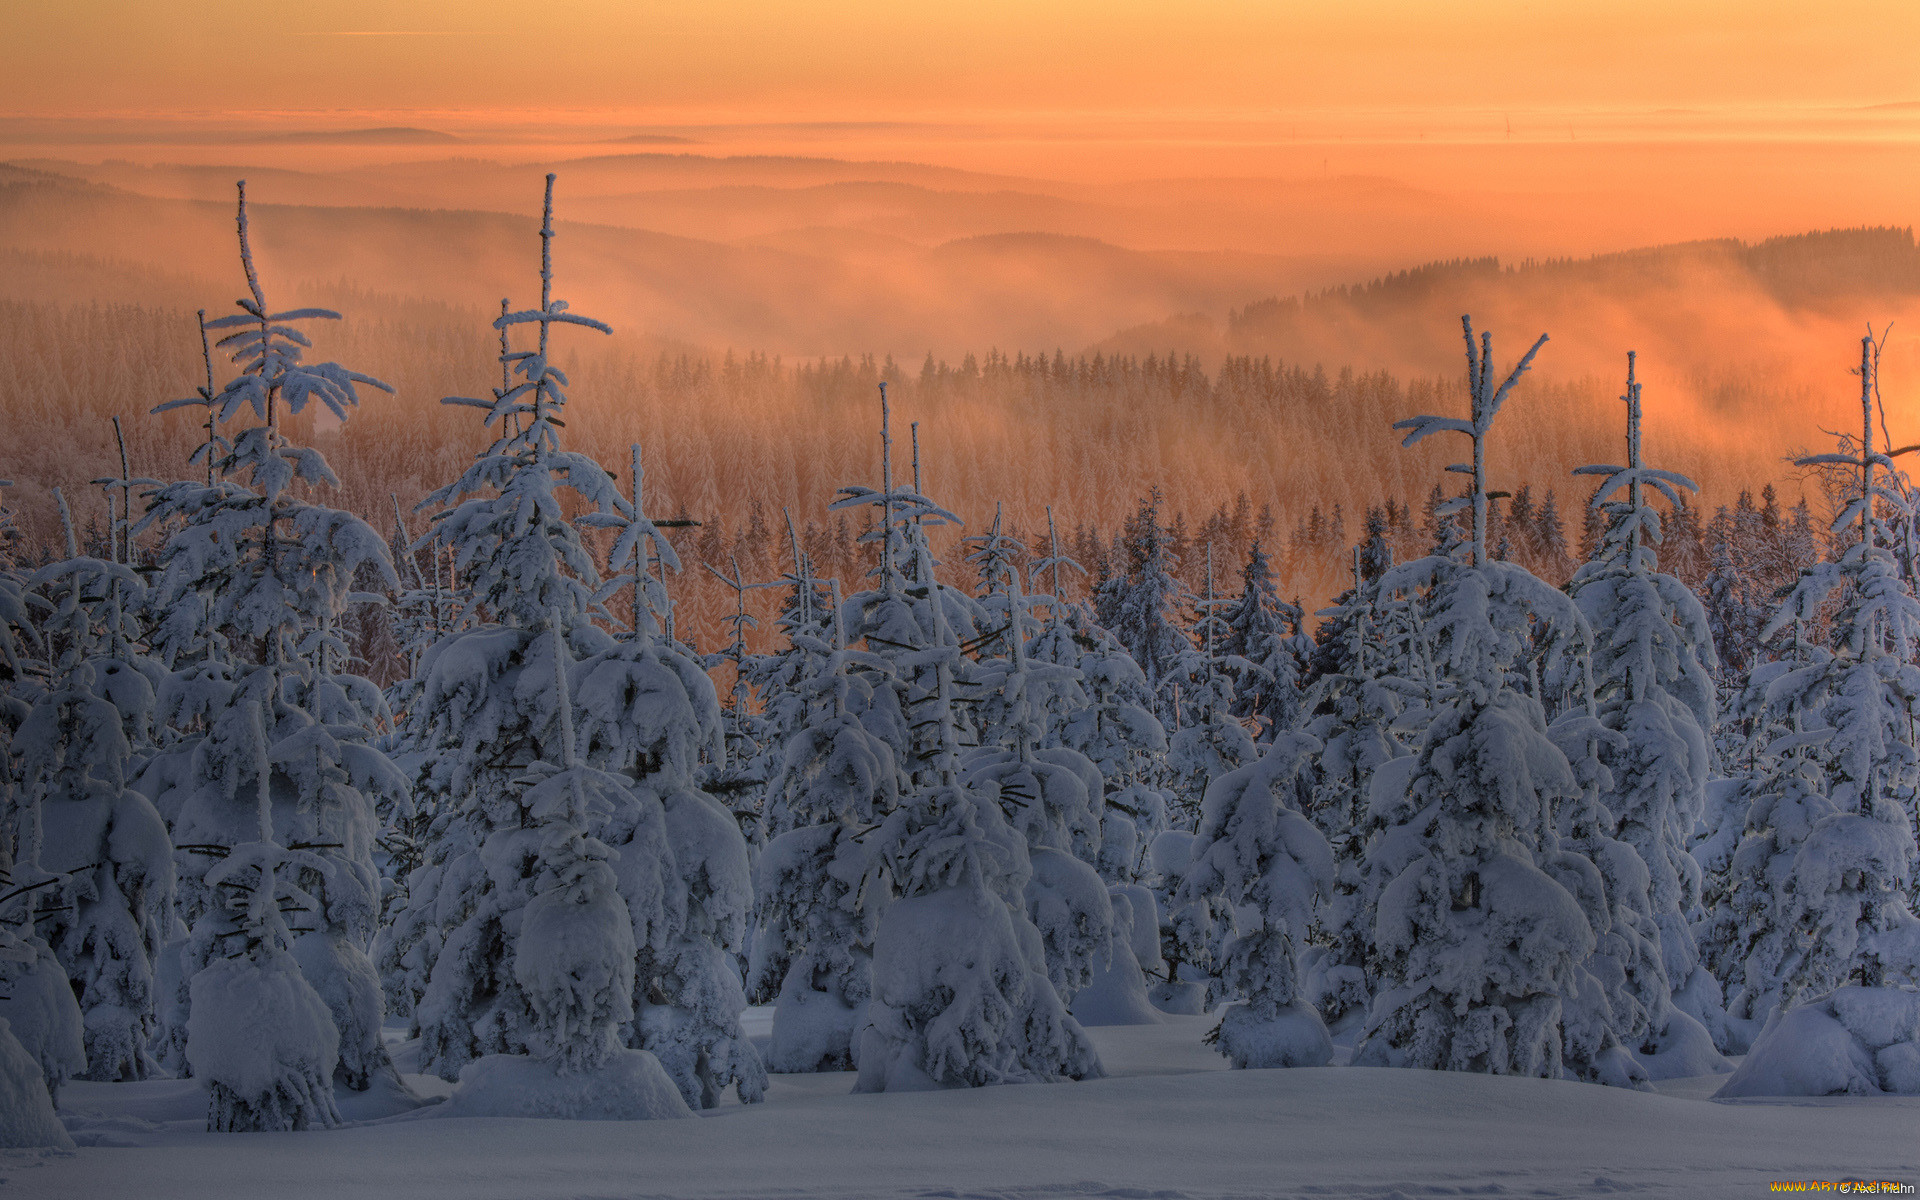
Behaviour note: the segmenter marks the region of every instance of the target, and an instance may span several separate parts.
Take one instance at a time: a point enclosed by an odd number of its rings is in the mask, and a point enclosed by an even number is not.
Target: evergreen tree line
[[[344,423],[391,384],[307,353],[331,310],[272,306],[254,263],[243,184],[236,221],[245,294],[232,315],[200,320],[201,385],[163,408],[198,432],[171,479],[106,474],[100,541],[85,546],[64,493],[56,552],[1,564],[0,1069],[36,1072],[50,1101],[64,1080],[192,1076],[208,1085],[210,1130],[301,1129],[338,1123],[335,1094],[396,1075],[380,1029],[404,1017],[422,1070],[454,1081],[452,1113],[652,1119],[763,1097],[768,1072],[847,1070],[865,1093],[1098,1077],[1088,1026],[1215,1012],[1209,1041],[1238,1068],[1326,1065],[1343,1037],[1356,1064],[1567,1078],[1624,1087],[1723,1070],[1818,1005],[1841,1021],[1920,973],[1914,893],[1920,496],[1888,450],[1874,338],[1861,341],[1859,433],[1800,461],[1841,504],[1824,529],[1766,492],[1694,523],[1707,574],[1692,586],[1666,560],[1685,546],[1692,479],[1644,462],[1642,392],[1628,355],[1624,463],[1591,466],[1579,548],[1567,547],[1555,495],[1494,488],[1496,423],[1547,337],[1502,373],[1489,336],[1466,323],[1465,417],[1428,413],[1394,423],[1409,446],[1444,436],[1470,455],[1423,505],[1365,507],[1342,590],[1310,621],[1275,571],[1274,522],[1238,500],[1187,533],[1152,491],[1113,537],[992,518],[969,531],[933,494],[920,434],[878,378],[880,479],[841,487],[826,514],[859,548],[850,579],[824,571],[792,525],[776,573],[747,571],[733,539],[689,562],[675,538],[719,537],[649,505],[650,441],[618,463],[570,447],[581,423],[559,342],[613,332],[556,297],[550,175],[535,306],[499,306],[485,394],[444,400],[486,430],[486,446],[383,528],[326,501],[344,488],[324,455],[294,438],[302,413]],[[675,587],[698,570],[733,600],[725,636],[703,653],[685,637]],[[1858,1090],[1910,1090],[1898,1045],[1862,1065]],[[1294,532],[1326,543],[1347,535],[1332,503]],[[741,1029],[750,1001],[774,1006],[764,1053]],[[373,628],[406,670],[368,678]],[[755,646],[752,595],[774,597],[773,638]],[[1564,581],[1528,563],[1581,555]]]
[[[1030,535],[1052,506],[1080,560],[1095,566],[1149,487],[1161,486],[1170,523],[1221,559],[1242,559],[1255,535],[1282,569],[1288,591],[1314,608],[1343,587],[1345,546],[1359,534],[1367,509],[1393,497],[1413,523],[1393,522],[1403,557],[1421,551],[1428,494],[1445,463],[1436,450],[1395,448],[1389,424],[1400,414],[1462,403],[1458,381],[1236,356],[1208,365],[1182,355],[983,354],[955,365],[870,358],[793,362],[758,354],[707,357],[673,350],[642,358],[605,339],[560,347],[561,365],[580,381],[573,444],[619,474],[628,443],[643,430],[655,464],[648,477],[650,509],[701,524],[667,530],[680,554],[726,571],[735,552],[745,571],[765,579],[787,558],[784,509],[791,511],[819,569],[851,587],[872,565],[857,514],[822,514],[818,499],[871,469],[872,449],[853,433],[881,380],[927,436],[923,460],[928,483],[970,515],[1004,502],[1008,520]],[[17,436],[0,444],[0,477],[11,477],[25,560],[59,552],[61,533],[49,486],[63,480],[83,541],[106,521],[104,495],[78,486],[119,468],[111,416],[122,415],[135,474],[165,477],[200,441],[190,413],[132,421],[156,399],[199,385],[203,373],[192,311],[130,304],[67,305],[25,300],[0,302],[0,338],[10,369],[0,373],[0,404]],[[331,502],[389,533],[394,502],[408,512],[478,448],[475,430],[434,398],[485,391],[493,344],[481,312],[298,282],[291,303],[353,303],[353,318],[329,329],[329,351],[394,385],[394,398],[344,424],[323,413],[287,414],[289,430],[326,452],[342,482]],[[1528,380],[1523,397],[1554,419],[1528,422],[1491,450],[1506,485],[1540,505],[1552,489],[1569,554],[1514,544],[1514,556],[1556,582],[1582,559],[1582,492],[1542,474],[1539,464],[1587,461],[1613,444],[1611,385],[1601,379]],[[1723,499],[1774,470],[1771,463],[1675,437],[1676,464]],[[681,629],[705,648],[723,643],[731,595],[697,567],[678,582]],[[1751,379],[1715,396],[1728,411],[1779,405]],[[1181,580],[1196,594],[1204,584],[1198,550],[1180,557]],[[758,594],[754,614],[770,632],[771,600]],[[1813,526],[1824,527],[1826,496],[1814,494]],[[950,555],[949,531],[935,531],[937,548]],[[143,534],[137,553],[150,556],[157,545]],[[391,658],[368,668],[384,681]]]

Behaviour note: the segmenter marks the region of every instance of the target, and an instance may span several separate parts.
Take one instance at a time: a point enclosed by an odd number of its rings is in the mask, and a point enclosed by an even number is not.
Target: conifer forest
[[[1798,304],[1869,260],[1893,294],[1920,290],[1912,233],[1887,227],[1517,264],[1470,257],[1234,309],[1224,329],[1167,322],[1085,350],[799,356],[705,351],[599,315],[573,281],[604,263],[602,227],[568,221],[568,171],[521,171],[508,298],[409,299],[277,265],[331,254],[309,215],[222,182],[218,256],[151,273],[7,242],[0,408],[18,422],[0,484],[0,1182],[26,1195],[900,1197],[1747,1194],[1788,1179],[1920,1180],[1920,488],[1911,400],[1898,392],[1899,325],[1815,323],[1835,367],[1814,381],[1671,365],[1680,334],[1555,373],[1557,341],[1595,290],[1738,270]],[[1363,326],[1446,349],[1453,371],[1429,375],[1354,342],[1350,368],[1317,352]],[[0,163],[13,217],[118,194]],[[1795,430],[1791,461],[1693,430],[1713,404]],[[68,303],[48,281],[96,270],[130,288],[125,304]],[[1495,288],[1487,312],[1442,311],[1471,288]]]

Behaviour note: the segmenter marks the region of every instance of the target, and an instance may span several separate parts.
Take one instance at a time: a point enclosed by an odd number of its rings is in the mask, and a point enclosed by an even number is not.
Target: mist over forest
[[[281,6],[27,1],[8,10],[9,73],[0,78],[0,1186],[26,1197],[528,1200],[593,1195],[863,1200],[904,1197],[1669,1196],[1920,1189],[1920,458],[1920,101],[1912,95],[1920,6],[1405,0],[904,5],[858,0],[505,5],[433,0]]]
[[[928,491],[973,524],[1002,504],[1016,530],[1041,529],[1048,505],[1083,554],[1104,554],[1139,503],[1157,488],[1169,518],[1198,537],[1181,557],[1182,582],[1203,591],[1205,543],[1227,564],[1263,538],[1288,589],[1313,607],[1343,586],[1342,551],[1372,506],[1419,507],[1443,475],[1440,451],[1401,448],[1390,423],[1408,412],[1462,402],[1458,315],[1469,311],[1505,345],[1552,337],[1514,403],[1528,415],[1490,450],[1505,488],[1553,498],[1576,543],[1586,491],[1570,469],[1615,457],[1624,351],[1634,348],[1648,393],[1648,449],[1702,484],[1700,521],[1771,484],[1785,504],[1829,505],[1784,460],[1849,420],[1849,347],[1867,323],[1898,323],[1920,297],[1920,257],[1909,229],[1876,227],[1683,242],[1590,255],[1390,260],[1420,246],[1498,245],[1497,215],[1441,194],[1373,178],[1073,184],[901,162],[675,151],[603,153],[559,164],[560,227],[572,295],[613,322],[615,337],[562,351],[577,376],[573,436],[610,466],[639,429],[657,430],[647,484],[654,507],[701,523],[672,534],[693,559],[774,575],[787,511],[822,566],[851,582],[867,571],[850,518],[824,512],[835,489],[876,475],[877,383],[888,381],[901,420],[918,423]],[[134,471],[164,478],[196,443],[189,417],[139,415],[202,382],[194,312],[221,313],[239,282],[230,262],[232,180],[243,173],[271,230],[258,255],[297,301],[345,311],[318,349],[396,386],[347,427],[312,430],[342,474],[345,506],[390,525],[478,449],[477,433],[439,398],[485,394],[496,380],[491,322],[500,298],[522,289],[539,165],[461,158],[298,168],[38,159],[0,165],[0,409],[18,432],[0,451],[24,533],[43,546],[54,530],[49,488],[100,478],[116,463],[110,417],[123,416]],[[732,601],[697,567],[681,580],[687,633],[712,646]],[[1894,337],[1884,365],[1891,414],[1903,416],[1913,355]],[[1217,532],[1237,506],[1246,516],[1223,541]],[[1553,577],[1571,564],[1530,563]]]

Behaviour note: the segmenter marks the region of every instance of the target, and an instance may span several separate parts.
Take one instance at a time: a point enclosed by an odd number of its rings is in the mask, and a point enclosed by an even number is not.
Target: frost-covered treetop
[[[1711,673],[1716,659],[1706,611],[1688,587],[1674,576],[1660,573],[1654,547],[1661,541],[1661,518],[1649,499],[1648,488],[1664,496],[1677,509],[1684,506],[1681,490],[1697,491],[1697,486],[1684,476],[1646,466],[1641,451],[1641,386],[1635,376],[1636,354],[1629,353],[1626,391],[1627,466],[1581,466],[1575,474],[1605,476],[1591,503],[1609,516],[1607,527],[1593,559],[1580,567],[1569,589],[1599,637],[1591,669],[1607,704],[1638,702],[1653,688],[1663,689],[1686,703],[1702,730],[1711,728],[1715,704]]]
[[[1608,514],[1609,522],[1599,554],[1580,571],[1583,577],[1609,568],[1647,575],[1657,571],[1657,559],[1653,547],[1662,541],[1661,520],[1645,492],[1650,487],[1666,497],[1676,509],[1685,505],[1678,489],[1698,492],[1698,485],[1684,475],[1646,466],[1641,453],[1641,385],[1635,377],[1636,353],[1629,351],[1626,392],[1620,397],[1627,407],[1627,465],[1590,465],[1576,468],[1573,474],[1604,476],[1591,503]],[[1620,501],[1610,499],[1624,490],[1626,494]]]
[[[963,539],[963,545],[968,548],[965,561],[974,566],[977,572],[979,593],[983,596],[1019,585],[1018,563],[1028,550],[1024,543],[1003,530],[1004,520],[1003,505],[996,504],[994,522],[985,534],[971,536]]]
[[[620,530],[609,554],[609,574],[597,597],[603,599],[625,586],[632,589],[633,622],[631,632],[634,637],[663,632],[671,636],[672,610],[664,579],[665,570],[681,571],[682,567],[678,554],[654,520],[642,511],[644,472],[641,446],[636,442],[630,445],[631,493],[626,511],[586,513],[579,522],[586,526]],[[652,564],[657,561],[662,575],[657,579],[652,572]],[[751,621],[742,610],[741,619]]]
[[[1052,620],[1057,621],[1062,617],[1067,606],[1063,598],[1061,570],[1077,571],[1083,578],[1087,573],[1085,567],[1076,560],[1061,552],[1053,509],[1050,504],[1045,509],[1048,523],[1048,554],[1030,562],[1028,568],[1028,591],[1034,593],[1041,592],[1040,582],[1043,577],[1049,577],[1048,600]]]
[[[552,297],[553,176],[547,177],[542,226],[541,299],[539,309],[504,312],[492,325],[503,333],[527,323],[538,326],[538,347],[523,352],[502,348],[503,382],[490,400],[448,396],[442,403],[483,409],[487,428],[499,427],[495,441],[453,482],[433,492],[422,505],[452,505],[434,515],[435,527],[421,543],[438,542],[453,548],[458,568],[469,573],[471,588],[462,621],[484,614],[502,624],[540,630],[554,614],[570,625],[599,610],[597,565],[563,510],[557,487],[572,489],[595,512],[634,522],[636,513],[606,471],[591,456],[559,449],[568,378],[549,359],[552,326],[575,325],[610,334],[607,324],[568,311],[566,302]],[[635,546],[646,531],[635,526]]]
[[[246,406],[270,426],[276,425],[275,401],[284,399],[292,413],[300,413],[310,400],[317,400],[344,422],[349,407],[358,406],[357,385],[364,384],[392,393],[392,386],[334,363],[305,364],[301,358],[312,343],[295,325],[308,319],[339,320],[339,312],[313,307],[270,312],[254,263],[250,242],[245,180],[238,182],[237,225],[241,256],[250,294],[235,301],[242,312],[202,323],[204,331],[238,330],[219,339],[216,345],[227,350],[243,372],[207,401],[217,410],[219,421],[229,421]],[[172,401],[157,411],[196,401]]]
[[[881,562],[874,575],[881,591],[893,595],[905,589],[908,580],[931,583],[934,563],[924,530],[928,524],[964,525],[958,516],[929,500],[920,489],[917,422],[914,429],[914,481],[911,487],[899,487],[893,478],[891,416],[885,381],[879,384],[882,415],[882,484],[879,490],[860,485],[843,486],[828,511],[871,506],[882,510],[878,528],[862,535],[862,541],[879,541]]]
[[[1550,676],[1560,674],[1568,653],[1591,645],[1591,629],[1572,599],[1519,565],[1490,559],[1486,547],[1487,490],[1485,447],[1492,423],[1511,392],[1548,339],[1543,333],[1499,386],[1493,383],[1490,333],[1475,342],[1470,317],[1463,317],[1471,403],[1471,420],[1427,414],[1395,422],[1394,428],[1408,430],[1404,445],[1410,446],[1440,431],[1468,435],[1473,445],[1473,462],[1449,464],[1447,471],[1471,475],[1471,492],[1437,506],[1436,513],[1443,516],[1471,505],[1473,520],[1469,570],[1443,552],[1391,568],[1381,578],[1382,594],[1426,591],[1432,598],[1424,629],[1442,656],[1443,691],[1464,696],[1475,704],[1489,704],[1506,686],[1506,670],[1537,651],[1545,651],[1542,666]]]
[[[244,328],[220,340],[242,373],[215,394],[210,383],[201,396],[209,408],[209,430],[248,407],[265,423],[245,430],[228,442],[211,432],[203,450],[211,457],[223,446],[206,483],[181,482],[157,490],[147,514],[131,531],[177,520],[161,556],[162,575],[155,589],[164,608],[199,615],[199,635],[184,640],[202,643],[217,656],[226,653],[234,636],[261,640],[261,662],[283,662],[314,649],[306,643],[312,632],[329,630],[341,610],[354,599],[353,582],[365,568],[387,585],[398,586],[384,540],[357,516],[299,499],[291,490],[295,482],[337,488],[338,480],[318,450],[290,443],[280,432],[277,409],[282,399],[295,414],[316,398],[342,421],[359,401],[354,386],[363,383],[391,393],[391,386],[336,364],[303,365],[302,352],[312,344],[291,323],[312,318],[337,319],[339,314],[319,308],[270,312],[253,260],[244,182],[240,182],[237,227],[241,261],[251,295],[236,302],[243,313],[202,324],[205,329]],[[164,410],[192,400],[161,405]]]
[[[1807,456],[1794,460],[1797,466],[1847,466],[1859,469],[1858,493],[1831,523],[1836,535],[1857,523],[1859,536],[1838,559],[1819,563],[1802,577],[1761,635],[1768,639],[1796,620],[1813,624],[1828,596],[1847,583],[1852,583],[1852,593],[1833,623],[1838,647],[1858,657],[1889,657],[1910,664],[1920,641],[1920,608],[1900,577],[1899,566],[1891,549],[1892,534],[1880,513],[1881,504],[1897,511],[1907,503],[1899,487],[1891,485],[1893,457],[1916,449],[1912,445],[1889,453],[1874,448],[1873,416],[1878,398],[1878,344],[1871,334],[1862,338],[1861,381],[1862,431],[1858,444],[1842,438],[1842,452]],[[1876,478],[1876,466],[1887,474]]]
[[[1473,476],[1470,495],[1447,501],[1435,508],[1436,515],[1445,516],[1471,504],[1472,513],[1472,566],[1483,566],[1488,560],[1486,541],[1488,493],[1486,484],[1485,441],[1493,421],[1508,397],[1549,337],[1543,333],[1497,388],[1494,384],[1490,333],[1483,332],[1476,346],[1470,316],[1462,317],[1469,373],[1470,420],[1427,414],[1396,421],[1393,428],[1408,430],[1402,445],[1411,446],[1438,432],[1456,432],[1469,436],[1473,445],[1473,462],[1449,464],[1447,471]]]

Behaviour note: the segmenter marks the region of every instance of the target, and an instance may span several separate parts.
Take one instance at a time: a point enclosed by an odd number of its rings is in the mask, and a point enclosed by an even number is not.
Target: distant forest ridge
[[[1838,298],[1863,295],[1920,296],[1920,252],[1911,227],[1877,226],[1782,235],[1751,244],[1729,238],[1685,242],[1582,257],[1527,259],[1505,265],[1495,256],[1450,259],[1422,264],[1352,285],[1338,285],[1297,296],[1259,300],[1228,313],[1227,326],[1234,334],[1251,335],[1304,311],[1339,305],[1364,312],[1426,305],[1490,285],[1563,289],[1640,287],[1690,278],[1703,270],[1742,270],[1759,282],[1783,306],[1815,306]]]

